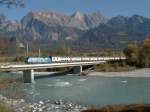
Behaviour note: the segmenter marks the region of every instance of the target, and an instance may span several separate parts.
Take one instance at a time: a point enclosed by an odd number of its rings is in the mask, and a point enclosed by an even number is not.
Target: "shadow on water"
[[[34,79],[40,79],[49,78],[61,76],[64,76],[68,74],[73,74],[73,70],[74,72],[73,68],[72,68],[68,69],[68,70],[55,73],[48,74],[44,75],[34,76]],[[84,66],[82,69],[84,70],[93,69],[93,66],[91,65],[86,65],[88,66]]]
[[[35,76],[34,79],[40,79],[49,78],[61,76],[66,76],[64,75],[71,74],[73,71],[73,69],[69,69],[69,70],[59,72],[50,74],[43,75]]]

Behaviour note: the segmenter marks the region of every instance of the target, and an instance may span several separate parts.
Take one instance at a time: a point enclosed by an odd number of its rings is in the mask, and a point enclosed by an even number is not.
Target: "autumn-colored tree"
[[[145,39],[143,44],[143,48],[141,49],[140,54],[139,61],[140,59],[140,65],[142,65],[144,67],[150,67],[150,39]]]
[[[140,48],[138,48],[136,44],[130,44],[126,47],[128,48],[125,48],[124,53],[126,55],[128,63],[139,67],[150,67],[150,39],[145,39],[143,43],[143,46]]]
[[[139,49],[137,45],[135,44],[128,44],[127,48],[124,49],[124,54],[126,55],[128,63],[133,65],[137,65],[139,62]]]
[[[150,39],[145,39],[144,41],[144,45],[143,46],[147,53],[149,53],[150,49]]]

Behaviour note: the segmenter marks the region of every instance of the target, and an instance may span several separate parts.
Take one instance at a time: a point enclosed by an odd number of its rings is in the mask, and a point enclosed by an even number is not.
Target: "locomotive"
[[[52,56],[49,56],[45,57],[29,57],[25,58],[25,62],[29,64],[39,63],[40,64],[48,63],[63,62],[80,62],[83,61],[81,62],[86,61],[101,61],[116,60],[123,60],[127,58],[123,57],[66,57]]]
[[[52,63],[52,57],[51,56],[45,57],[34,57],[28,56],[30,57],[25,58],[25,63],[33,63],[31,64],[38,63]]]

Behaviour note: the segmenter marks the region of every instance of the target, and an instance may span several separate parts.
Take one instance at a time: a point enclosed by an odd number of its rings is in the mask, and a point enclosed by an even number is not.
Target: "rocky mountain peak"
[[[131,18],[132,20],[136,22],[143,23],[145,19],[146,21],[147,19],[142,16],[137,15],[133,15]]]
[[[11,23],[8,24],[10,24],[8,28],[6,28],[6,32],[9,31],[16,32],[11,34],[16,34],[23,35],[23,37],[34,38],[34,40],[39,39],[45,38],[59,40],[59,39],[67,37],[76,38],[85,31],[98,26],[99,24],[104,23],[106,22],[105,18],[100,12],[90,13],[86,14],[79,11],[77,11],[71,16],[67,16],[63,14],[57,12],[51,11],[31,11],[21,19],[20,23],[15,22]]]
[[[72,16],[72,17],[77,19],[81,21],[85,20],[84,19],[84,14],[79,11],[76,11]]]
[[[53,19],[60,17],[68,17],[64,15],[57,12],[51,11],[33,11],[35,12],[31,12],[33,16],[40,19],[41,18],[50,18],[48,19],[55,18]]]
[[[128,17],[120,16],[115,16],[117,17],[113,17],[110,21],[109,19],[108,24],[113,25],[111,26],[117,27],[119,25],[120,26],[121,25],[125,25],[129,18]]]

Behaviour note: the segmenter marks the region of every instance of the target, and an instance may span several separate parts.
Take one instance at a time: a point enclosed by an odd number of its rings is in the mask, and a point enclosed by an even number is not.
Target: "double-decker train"
[[[63,62],[80,62],[83,61],[81,62],[88,61],[101,61],[116,60],[123,60],[127,58],[123,57],[66,57],[52,56],[48,56],[46,57],[27,57],[25,60],[25,62],[30,64],[33,63],[31,64],[36,63],[48,63]]]

